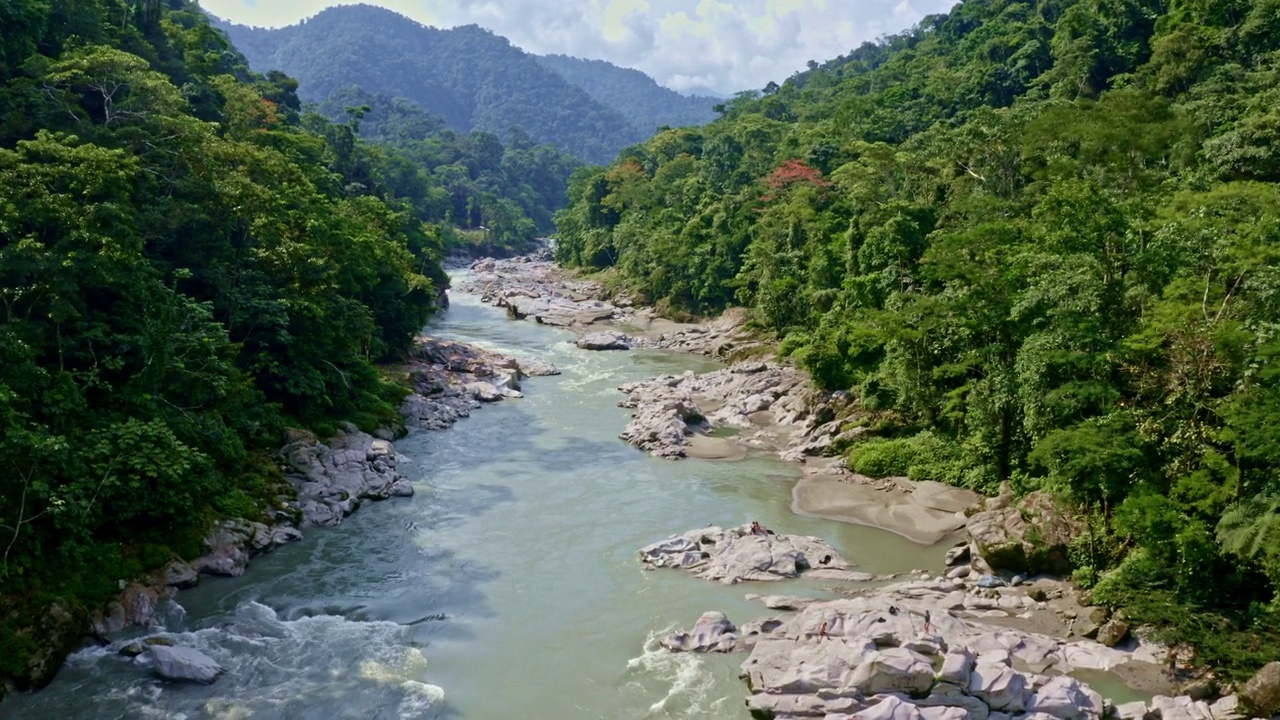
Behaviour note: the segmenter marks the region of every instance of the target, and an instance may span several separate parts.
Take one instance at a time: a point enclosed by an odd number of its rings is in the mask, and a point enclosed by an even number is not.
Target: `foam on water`
[[[317,615],[285,620],[269,607],[253,601],[242,603],[212,626],[190,629],[180,627],[151,634],[181,646],[194,648],[212,657],[228,671],[212,686],[162,682],[152,676],[147,653],[131,661],[118,655],[118,646],[84,650],[73,656],[69,664],[91,678],[107,673],[118,680],[96,695],[81,714],[71,713],[60,717],[130,717],[180,720],[189,717],[214,717],[227,720],[279,717],[316,717],[317,698],[327,699],[325,717],[362,718],[382,716],[388,708],[396,708],[395,718],[432,718],[442,707],[445,692],[427,681],[427,660],[421,651],[410,644],[408,628],[388,621],[356,621],[332,615]],[[47,710],[36,703],[34,715],[54,717]]]
[[[674,653],[662,648],[660,640],[678,630],[674,625],[661,630],[651,632],[645,640],[642,654],[628,661],[627,668],[634,689],[639,689],[649,684],[656,684],[659,692],[665,693],[663,697],[650,705],[646,717],[653,718],[682,717],[715,717],[725,698],[711,697],[716,681],[702,656],[692,653]]]

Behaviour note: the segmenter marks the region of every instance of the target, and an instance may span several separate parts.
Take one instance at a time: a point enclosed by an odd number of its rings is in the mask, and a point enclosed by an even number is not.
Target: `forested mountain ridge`
[[[913,29],[727,103],[724,117],[701,129],[670,130],[622,154],[610,168],[579,170],[570,189],[571,206],[557,216],[560,261],[588,268],[607,268],[666,308],[704,313],[741,303],[823,387],[850,390],[857,402],[846,422],[868,430],[844,451],[852,468],[871,475],[907,474],[993,492],[1004,481],[1020,492],[1047,490],[1078,515],[1081,530],[1069,551],[1079,580],[1098,602],[1127,609],[1131,622],[1155,622],[1170,640],[1195,643],[1201,660],[1237,674],[1276,657],[1280,643],[1280,344],[1280,7],[1272,0],[969,0]]]
[[[178,0],[20,0],[0,5],[0,332],[0,690],[46,683],[84,633],[86,617],[128,581],[178,555],[194,558],[208,524],[223,517],[260,517],[290,491],[271,456],[288,425],[328,432],[345,418],[369,429],[397,421],[402,389],[383,380],[373,363],[401,356],[427,319],[445,282],[440,230],[429,222],[431,179],[390,150],[359,141],[359,112],[340,125],[301,110],[296,81],[277,73],[257,76],[196,5]]]
[[[589,60],[560,55],[537,56],[539,63],[559,74],[572,84],[583,89],[594,99],[619,112],[647,137],[663,126],[676,127],[704,125],[717,117],[714,107],[722,100],[705,96],[686,96],[661,86],[652,78],[640,71],[621,67],[599,60]]]
[[[551,143],[589,162],[607,162],[622,148],[649,137],[616,110],[592,99],[588,94],[501,37],[473,25],[446,30],[424,26],[391,11],[366,5],[332,7],[299,24],[279,29],[262,29],[226,24],[221,25],[258,71],[281,70],[299,79],[303,100],[318,102],[353,84],[373,93],[405,98],[432,114],[441,116],[449,127],[462,132],[481,130],[500,135],[518,125],[536,144]]]
[[[568,177],[583,163],[551,144],[537,145],[518,127],[506,132],[505,143],[493,134],[478,130],[465,135],[444,127],[443,119],[429,114],[407,100],[375,94],[354,86],[336,91],[314,109],[334,122],[350,121],[353,112],[358,116],[354,125],[362,139],[384,147],[396,166],[388,175],[411,179],[411,184],[395,183],[395,189],[401,197],[411,198],[420,218],[439,224],[447,250],[462,249],[469,253],[502,256],[526,249],[535,238],[553,232],[553,213],[567,205]],[[486,230],[467,233],[483,226]]]

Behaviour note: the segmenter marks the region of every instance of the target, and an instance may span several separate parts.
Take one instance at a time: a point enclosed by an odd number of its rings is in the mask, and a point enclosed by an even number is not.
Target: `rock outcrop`
[[[632,421],[621,435],[622,439],[657,456],[670,459],[684,458],[695,435],[704,435],[716,428],[728,428],[737,433],[734,441],[747,447],[780,453],[785,457],[811,445],[814,439],[807,433],[816,425],[806,396],[812,390],[802,372],[772,363],[744,362],[725,369],[703,374],[689,372],[676,376],[659,376],[619,387],[625,396],[618,405],[635,410]]]
[[[662,646],[674,652],[717,652],[724,653],[733,651],[739,647],[738,630],[723,612],[711,611],[700,616],[692,631],[673,634],[662,641]]]
[[[1239,694],[1244,709],[1257,716],[1268,717],[1280,714],[1280,661],[1269,663],[1260,670],[1244,685]]]
[[[559,375],[559,370],[544,361],[533,359],[523,360],[479,349],[469,345],[422,336],[417,339],[409,361],[408,378],[415,391],[402,402],[400,412],[410,426],[430,430],[440,430],[450,427],[484,404],[521,397],[521,382],[525,377]]]
[[[797,577],[801,575],[837,580],[868,580],[872,576],[852,570],[853,565],[844,559],[828,544],[819,538],[776,534],[761,528],[753,531],[751,525],[726,529],[715,526],[687,532],[650,545],[639,551],[640,560],[648,568],[675,568],[687,570],[704,579],[730,584],[746,581],[774,581]]]
[[[971,516],[967,526],[968,534],[974,549],[990,570],[1026,575],[1043,574],[1064,575],[1071,570],[1067,549],[1071,540],[1079,531],[1077,524],[1047,492],[1034,492],[1013,503],[1006,497],[987,500],[988,508]]]
[[[772,618],[772,626],[757,638],[742,670],[751,692],[747,704],[755,717],[844,719],[849,717],[988,718],[1016,715],[1064,720],[1088,720],[1104,718],[1107,707],[1100,695],[1065,673],[1082,668],[1108,670],[1132,659],[1134,655],[1087,641],[1070,643],[1046,636],[983,623],[979,616],[983,600],[952,581],[917,581],[867,591],[862,596],[808,604],[792,616]]]
[[[631,350],[634,339],[623,333],[615,331],[590,332],[574,341],[576,346],[583,349],[597,351],[620,350]]]
[[[190,648],[153,644],[148,647],[154,672],[157,676],[169,680],[194,682],[208,684],[217,680],[225,671],[216,661],[200,651]]]
[[[605,294],[603,287],[598,283],[573,277],[550,261],[525,256],[501,260],[486,258],[472,264],[470,273],[457,284],[457,290],[481,296],[482,302],[506,309],[510,317],[559,327],[576,328],[619,317],[623,314],[620,308],[601,299]]]
[[[279,457],[286,469],[285,477],[295,489],[303,527],[336,527],[365,500],[382,500],[395,496],[412,495],[412,485],[397,469],[401,459],[391,442],[379,439],[348,425],[326,444],[317,441],[299,440],[280,450]],[[218,543],[210,562],[195,565],[204,573],[229,575],[241,575],[248,560],[242,537],[228,538]],[[252,545],[271,545],[274,533],[265,527],[237,528],[235,534],[242,536],[249,531]]]

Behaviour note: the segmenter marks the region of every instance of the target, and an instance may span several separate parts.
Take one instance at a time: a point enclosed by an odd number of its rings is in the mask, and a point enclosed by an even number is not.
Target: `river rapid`
[[[507,319],[504,312],[461,294],[430,328],[431,333],[512,354],[545,358],[562,369],[564,375],[524,381],[525,398],[484,407],[449,431],[414,433],[396,443],[418,492],[414,498],[367,505],[336,530],[308,530],[305,540],[256,559],[245,577],[205,580],[166,609],[160,634],[210,654],[229,671],[211,687],[163,683],[133,662],[102,648],[75,654],[53,684],[41,693],[11,696],[0,707],[0,719],[69,720],[112,718],[417,718],[601,720],[650,718],[745,719],[745,687],[737,676],[742,657],[675,655],[656,649],[658,636],[691,625],[704,610],[724,610],[737,623],[769,613],[745,594],[821,594],[824,583],[803,581],[719,586],[676,571],[644,572],[636,559],[637,548],[668,535],[711,523],[731,526],[756,520],[781,532],[818,535],[872,574],[941,569],[941,554],[883,531],[796,516],[789,509],[796,467],[761,457],[738,462],[662,461],[616,439],[628,418],[616,386],[642,377],[717,367],[705,358],[654,351],[594,353],[575,348],[569,332]]]

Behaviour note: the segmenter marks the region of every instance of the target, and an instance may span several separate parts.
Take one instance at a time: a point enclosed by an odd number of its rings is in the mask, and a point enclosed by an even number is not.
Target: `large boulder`
[[[1239,692],[1239,697],[1245,710],[1257,716],[1268,717],[1280,714],[1280,661],[1269,663],[1257,672],[1244,686]]]
[[[199,584],[199,572],[188,563],[175,559],[166,565],[162,572],[165,584],[176,589],[187,589]]]
[[[995,508],[977,513],[970,518],[967,526],[970,543],[991,569],[1026,575],[1045,573],[1059,575],[1069,573],[1071,569],[1068,553],[1068,545],[1079,529],[1075,520],[1065,513],[1062,506],[1047,492],[1036,492],[1026,496],[1012,506]]]
[[[1057,676],[1051,678],[1034,692],[1028,711],[1034,713],[1039,712],[1064,720],[1090,720],[1104,715],[1103,697],[1076,679],[1066,676]]]
[[[1127,623],[1117,618],[1112,618],[1102,625],[1097,634],[1097,641],[1103,645],[1109,647],[1114,647],[1125,641],[1129,636],[1130,629]]]
[[[526,377],[542,377],[560,375],[561,371],[549,362],[538,358],[521,358],[518,362],[519,369]]]
[[[605,331],[587,334],[579,338],[575,343],[579,348],[596,351],[617,350],[630,350],[632,345],[632,339],[623,333],[612,331]]]
[[[31,651],[22,655],[7,659],[11,665],[19,665],[19,671],[14,679],[18,689],[39,689],[51,682],[66,658],[79,645],[89,626],[88,619],[76,606],[58,599],[52,603],[31,622],[22,624],[14,634],[20,642],[29,643]]]
[[[854,671],[850,679],[852,685],[865,696],[896,692],[918,695],[928,692],[934,683],[934,671],[928,659],[910,650],[903,648],[889,648],[869,653]]]
[[[749,526],[726,529],[714,526],[688,532],[647,546],[639,551],[641,561],[650,568],[674,567],[688,570],[705,579],[729,584],[757,580],[782,580],[806,574],[813,577],[844,580],[867,580],[871,576],[855,572],[852,564],[845,560],[825,541],[814,537],[779,535],[761,528],[754,530]]]
[[[980,699],[993,710],[1015,713],[1025,712],[1031,698],[1030,688],[1027,676],[1013,669],[1004,663],[991,662],[981,658],[971,674],[968,694]]]
[[[200,651],[185,647],[173,647],[157,644],[149,646],[154,671],[159,677],[169,680],[187,681],[208,684],[213,682],[225,671],[216,661]]]
[[[724,613],[716,611],[710,611],[701,616],[691,631],[673,634],[661,642],[662,646],[674,652],[731,652],[738,647],[737,629]]]

